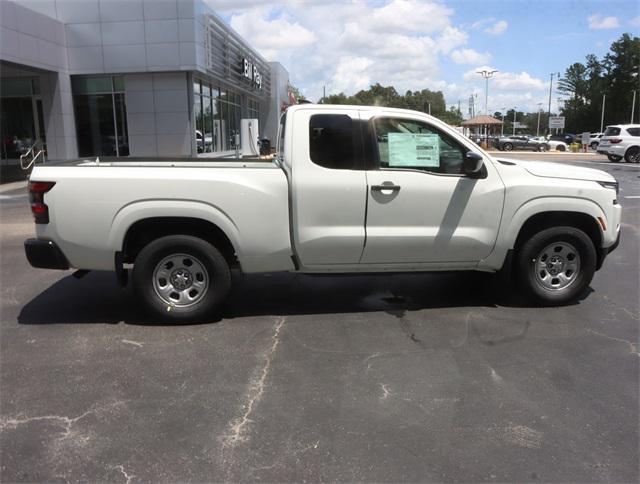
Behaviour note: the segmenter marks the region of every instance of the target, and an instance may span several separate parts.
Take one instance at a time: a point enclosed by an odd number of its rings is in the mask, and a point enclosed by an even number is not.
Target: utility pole
[[[548,116],[550,119],[551,115],[551,102],[552,92],[553,78],[556,73],[551,73],[550,76],[550,87],[549,92],[548,111]],[[557,75],[559,79],[560,73],[558,71]],[[548,127],[549,131],[550,133],[550,127],[549,129]]]
[[[505,115],[506,107],[503,107],[501,111],[501,119],[502,123],[501,128],[501,137],[505,136],[504,135],[504,119]]]
[[[540,122],[541,107],[543,103],[542,102],[538,102],[540,103],[537,103],[538,107],[538,112],[537,129],[536,134],[537,138],[539,136]]]
[[[513,134],[515,137],[516,123],[516,117],[517,109],[518,108],[514,107],[514,111],[513,128]]]
[[[606,98],[606,94],[603,94],[602,109],[601,119],[601,123],[600,132],[603,132],[604,120],[605,104]]]
[[[323,85],[323,104],[325,103],[326,99],[326,85]]]
[[[634,116],[636,99],[636,94],[637,90],[633,90],[633,97],[631,113],[631,119],[630,124],[633,124],[634,120]]]

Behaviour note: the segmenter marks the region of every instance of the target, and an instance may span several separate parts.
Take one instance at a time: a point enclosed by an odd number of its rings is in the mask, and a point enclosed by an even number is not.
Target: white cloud
[[[253,44],[259,46],[262,54],[269,58],[275,58],[279,50],[286,49],[295,49],[307,46],[317,40],[316,35],[309,30],[285,15],[281,15],[275,18],[269,19],[264,18],[265,10],[256,9],[235,15],[231,19],[231,25],[242,37],[251,38]]]
[[[493,77],[490,83],[504,90],[543,90],[549,86],[544,81],[533,77],[528,73],[523,71],[519,73],[507,72],[501,72],[499,71],[494,73]],[[476,71],[485,70],[495,70],[495,68],[487,66],[482,66],[466,72],[463,76],[464,80],[469,81],[476,79],[480,79],[480,75]]]
[[[637,16],[633,18],[628,22],[630,26],[640,28],[640,16]]]
[[[605,17],[598,13],[594,13],[588,17],[589,30],[590,29],[594,30],[615,28],[619,27],[619,22],[617,17],[613,16],[609,16]]]
[[[476,65],[490,62],[491,56],[488,52],[482,53],[478,52],[472,49],[460,49],[452,51],[451,57],[454,62],[458,64],[472,64]]]
[[[449,72],[442,72],[442,62],[447,59],[456,64],[470,67],[486,65],[493,60],[490,51],[475,50],[471,36],[485,31],[497,34],[509,28],[505,21],[492,17],[479,20],[472,25],[454,24],[452,8],[439,0],[325,0],[321,1],[274,0],[206,0],[213,10],[224,15],[243,38],[268,59],[280,61],[289,72],[291,82],[311,100],[319,99],[325,85],[328,94],[343,92],[350,95],[375,83],[394,86],[400,93],[427,88],[444,92],[447,102],[454,103],[461,99],[463,111],[471,93],[477,93],[484,110],[484,80],[473,70],[456,78],[452,73],[461,69],[454,65]],[[497,111],[504,106],[535,107],[549,85],[525,72],[499,72],[489,82],[489,108]]]
[[[483,31],[492,35],[500,35],[504,33],[507,29],[508,28],[508,24],[505,20],[500,20],[490,27],[484,29]]]

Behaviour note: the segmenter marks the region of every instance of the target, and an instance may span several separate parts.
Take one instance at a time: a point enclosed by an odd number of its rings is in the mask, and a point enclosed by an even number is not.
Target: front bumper
[[[607,255],[614,251],[619,245],[621,240],[621,230],[618,230],[618,234],[616,240],[613,245],[604,248],[600,248],[598,256],[596,270],[600,270],[603,265]]]
[[[27,259],[31,265],[36,268],[56,269],[63,270],[69,269],[69,262],[58,246],[53,241],[41,239],[31,238],[24,241],[25,252]]]

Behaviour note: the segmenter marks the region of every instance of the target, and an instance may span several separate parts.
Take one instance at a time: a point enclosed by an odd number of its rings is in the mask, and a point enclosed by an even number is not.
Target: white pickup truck
[[[618,183],[603,171],[563,165],[495,159],[447,125],[423,113],[380,107],[309,105],[291,107],[282,115],[276,160],[84,160],[36,166],[30,178],[31,207],[36,221],[37,238],[25,241],[26,258],[36,268],[116,271],[118,282],[125,285],[129,268],[139,296],[154,313],[178,320],[195,320],[218,308],[228,295],[232,267],[247,273],[283,271],[327,274],[470,270],[508,273],[534,302],[549,305],[564,304],[578,297],[619,241],[621,208],[617,201]]]

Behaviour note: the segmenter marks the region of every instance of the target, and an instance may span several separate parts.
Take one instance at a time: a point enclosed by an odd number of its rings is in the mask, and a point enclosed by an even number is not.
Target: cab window
[[[378,150],[379,168],[384,169],[410,169],[445,174],[462,174],[464,156],[468,150],[456,142],[453,138],[429,125],[420,121],[400,118],[386,117],[374,119],[374,129]]]
[[[326,168],[337,169],[356,169],[354,128],[352,119],[348,115],[336,114],[318,114],[311,116],[309,124],[309,147],[311,162]]]

